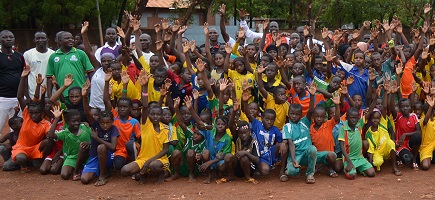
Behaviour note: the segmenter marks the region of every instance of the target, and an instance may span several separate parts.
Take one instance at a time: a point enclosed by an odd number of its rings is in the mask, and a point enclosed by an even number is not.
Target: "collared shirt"
[[[95,57],[101,64],[101,55],[105,53],[112,53],[115,57],[116,58],[120,55],[119,52],[120,47],[121,49],[121,44],[117,43],[115,43],[115,45],[113,47],[111,46],[106,42],[102,47],[98,48],[95,52]]]
[[[368,85],[369,74],[367,69],[364,69],[364,70],[363,74],[360,74],[359,69],[355,66],[348,71],[346,71],[346,78],[350,77],[348,76],[353,76],[354,78],[354,82],[350,85],[348,87],[349,94],[352,98],[355,95],[360,95],[362,98],[363,104],[362,108],[365,108],[366,104],[366,96]]]

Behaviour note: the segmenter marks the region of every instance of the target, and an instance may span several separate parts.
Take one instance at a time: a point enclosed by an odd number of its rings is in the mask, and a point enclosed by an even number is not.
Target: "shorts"
[[[265,153],[264,153],[260,156],[259,163],[264,162],[268,164],[271,167],[276,163],[280,161],[280,156],[277,157],[275,156],[276,152],[276,145],[275,145],[268,149],[270,150]]]
[[[354,166],[349,173],[345,171],[346,174],[355,174],[357,173],[356,169],[357,170],[361,173],[373,167],[372,166],[372,165],[363,157],[362,157],[352,160],[352,162]],[[347,161],[344,161],[344,170],[347,167],[348,163]]]
[[[82,173],[94,173],[95,176],[99,176],[100,168],[99,163],[98,156],[96,156],[89,159],[89,160],[84,167]],[[113,164],[113,160],[114,156],[113,152],[109,151],[108,150],[108,155],[107,157],[106,166],[108,169],[112,169],[114,167]]]
[[[12,160],[15,161],[15,157],[19,154],[22,153],[26,155],[29,161],[30,160],[38,159],[42,158],[43,154],[39,149],[41,142],[33,146],[27,147],[15,145],[12,148]]]
[[[242,166],[241,167],[240,161],[237,161],[236,167],[234,169],[234,175],[239,178],[241,178],[245,177],[245,176]],[[250,176],[252,177],[254,174],[256,170],[256,165],[251,162],[250,163]]]
[[[163,170],[167,170],[170,171],[169,166],[170,168],[170,164],[168,158],[158,158],[160,159],[155,159],[159,161],[163,164]],[[141,170],[143,168],[143,166],[148,159],[135,159],[137,160],[133,161],[134,162],[138,165]]]
[[[317,155],[316,163],[319,164],[323,164],[327,165],[328,164],[327,159],[327,157],[329,153],[333,153],[335,154],[334,152],[328,151],[319,151],[316,153]]]
[[[430,143],[429,145],[425,146],[422,145],[420,148],[419,152],[420,156],[420,162],[421,162],[425,159],[430,158],[431,161],[432,159],[433,153],[435,149],[435,142]]]
[[[50,154],[51,155],[49,155],[44,159],[47,160],[52,160],[57,152],[60,150],[62,150],[63,142],[64,141],[59,140],[55,142],[53,146],[53,148]],[[61,158],[63,158],[62,154],[60,157]]]
[[[395,143],[391,140],[387,140],[383,146],[382,145],[380,149],[376,149],[373,153],[373,165],[378,169],[376,170],[380,171],[380,167],[384,162],[385,159],[389,159],[390,158],[390,154],[392,150],[395,151]]]

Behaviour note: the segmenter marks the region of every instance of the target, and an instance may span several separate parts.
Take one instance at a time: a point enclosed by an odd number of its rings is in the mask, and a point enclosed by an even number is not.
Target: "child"
[[[331,159],[334,157],[338,157],[333,153],[335,150],[335,145],[336,145],[332,131],[335,125],[337,125],[340,121],[340,110],[339,106],[340,102],[340,95],[334,93],[333,103],[335,104],[335,109],[334,113],[329,120],[325,121],[326,115],[326,108],[318,106],[314,109],[313,114],[313,122],[310,127],[310,136],[313,144],[316,148],[318,152],[317,161],[323,164],[329,164],[331,168],[329,176],[334,178],[339,176],[336,172],[342,171],[343,167],[343,163],[336,159]],[[328,152],[326,157],[322,157],[318,154],[323,152]]]
[[[429,170],[433,157],[433,153],[435,149],[435,144],[435,140],[433,134],[435,130],[434,129],[435,120],[434,119],[434,113],[433,108],[435,103],[435,99],[433,96],[429,96],[425,99],[429,106],[429,108],[422,122],[422,143],[419,150],[420,154],[421,169],[425,170]]]
[[[111,111],[114,116],[114,124],[118,129],[120,135],[116,147],[114,161],[115,170],[119,170],[129,161],[133,161],[136,157],[134,148],[136,148],[135,145],[134,138],[140,138],[140,134],[139,121],[129,116],[131,112],[132,103],[131,99],[125,97],[121,97],[118,101],[118,112],[113,108],[109,96],[109,82],[112,77],[112,72],[110,67],[105,76],[105,85],[104,89],[103,98],[105,105],[105,109]]]
[[[248,72],[247,68],[251,68],[250,67],[249,63],[246,63],[245,59],[241,57],[237,57],[239,58],[234,59],[233,63],[235,67],[235,70],[228,69],[229,67],[229,63],[225,63],[224,68],[225,73],[231,80],[235,87],[236,91],[236,99],[241,99],[243,90],[242,88],[242,84],[244,80],[247,80],[249,86],[254,86],[254,82],[255,78],[253,74],[249,72]],[[248,103],[252,102],[255,99],[251,98]]]
[[[23,118],[17,116],[19,112],[19,107],[15,107],[15,115],[8,120],[8,124],[11,128],[13,131],[4,135],[3,136],[0,140],[0,156],[2,156],[4,162],[8,162],[12,165],[3,165],[3,171],[11,171],[17,169],[19,169],[19,165],[18,165],[11,160],[11,152],[12,148],[16,143],[18,139],[19,133],[23,124]],[[9,143],[3,143],[7,140],[9,140]]]
[[[43,158],[47,157],[48,151],[41,152],[47,144],[47,140],[44,140],[48,131],[50,128],[50,122],[43,119],[44,109],[44,97],[42,101],[31,101],[26,105],[24,98],[25,89],[27,85],[27,79],[30,69],[27,65],[23,70],[18,91],[17,97],[20,104],[20,108],[22,109],[23,121],[22,127],[16,143],[12,148],[11,160],[3,164],[5,168],[14,167],[14,162],[20,166],[23,173],[29,172],[28,165],[30,160],[34,166],[39,168]]]
[[[365,57],[364,52],[360,51],[355,51],[354,55],[354,59],[355,65],[348,71],[346,71],[346,78],[353,76],[354,78],[354,82],[348,86],[349,95],[350,95],[353,99],[354,95],[358,95],[361,97],[362,103],[362,108],[365,108],[366,104],[366,93],[368,86],[367,82],[369,77],[368,70],[364,67],[365,61]]]
[[[127,73],[127,71],[122,71],[121,63],[117,62],[112,62],[109,64],[109,68],[111,68],[112,74],[112,80],[111,78],[110,83],[112,86],[112,93],[111,98],[112,100],[119,99],[122,97],[127,97],[131,99],[140,99],[140,94],[130,77]]]
[[[81,123],[80,118],[80,113],[75,110],[68,110],[64,111],[64,115],[65,121],[68,126],[69,127],[55,134],[55,130],[59,121],[62,116],[62,112],[59,106],[54,106],[53,113],[55,119],[49,131],[48,132],[47,137],[53,139],[58,139],[63,141],[63,145],[64,161],[61,172],[61,179],[67,180],[73,175],[73,181],[79,180],[81,175],[80,172],[82,168],[84,163],[87,159],[88,155],[84,151],[80,151],[82,146],[89,145],[91,139],[91,132],[90,128]]]
[[[307,114],[310,102],[310,96],[312,95],[306,90],[306,81],[304,77],[300,76],[297,76],[293,78],[293,83],[292,90],[293,90],[292,94],[293,104],[300,104],[302,107],[302,117],[306,115]],[[314,107],[315,106],[324,102],[326,97],[330,98],[332,95],[325,91],[322,91],[322,94],[311,94],[314,95],[315,95],[313,99],[314,103]],[[327,94],[327,96],[323,95]]]
[[[132,100],[132,107],[130,115],[131,117],[139,121],[141,118],[142,102],[141,104],[140,100],[134,99],[136,100]]]
[[[362,140],[361,136],[362,126],[362,121],[359,116],[359,112],[357,108],[352,107],[348,111],[346,115],[346,121],[340,129],[339,137],[338,138],[343,156],[344,165],[345,171],[344,171],[347,178],[352,180],[356,178],[357,170],[362,173],[369,177],[375,177],[375,171],[372,166],[362,155]]]
[[[286,92],[286,88],[283,86],[279,85],[273,88],[273,96],[265,89],[264,84],[262,78],[262,73],[268,69],[270,67],[264,67],[261,65],[259,65],[257,70],[258,76],[258,87],[260,92],[262,96],[266,98],[265,103],[265,108],[274,110],[276,113],[276,118],[274,124],[279,130],[281,130],[285,123],[288,116],[289,104],[287,101]],[[270,63],[269,66],[271,66]]]
[[[258,165],[258,170],[260,174],[265,175],[269,174],[270,170],[276,162],[278,162],[282,157],[284,162],[281,163],[280,174],[279,180],[283,182],[288,181],[288,177],[284,173],[286,163],[285,162],[288,154],[287,149],[287,143],[282,138],[282,134],[277,127],[273,126],[274,122],[276,118],[276,112],[271,109],[265,109],[262,115],[262,121],[260,121],[253,116],[249,114],[246,115],[250,123],[254,139],[258,141],[259,145],[260,155],[260,159]],[[243,92],[243,108],[245,109],[245,113],[249,113],[247,102],[250,97],[250,91],[247,90]]]
[[[89,107],[88,100],[89,84],[85,84],[82,89],[83,106],[87,117],[91,125],[92,131],[92,138],[90,146],[86,145],[87,149],[89,149],[89,159],[84,168],[81,177],[81,182],[84,184],[88,184],[96,177],[98,177],[98,180],[95,184],[95,186],[101,186],[106,184],[108,176],[107,170],[114,168],[113,161],[114,157],[114,153],[116,149],[117,142],[120,135],[118,129],[114,124],[114,117],[111,111],[107,110],[99,112],[98,118],[95,118],[95,115],[91,113],[92,109]]]
[[[153,107],[148,109],[148,82],[150,77],[146,74],[141,74],[140,83],[142,86],[142,99],[143,109],[142,114],[141,135],[142,145],[138,156],[136,160],[122,167],[121,174],[125,176],[133,175],[139,173],[141,177],[136,179],[143,183],[146,174],[157,174],[158,178],[156,184],[162,184],[164,181],[164,171],[169,168],[169,161],[167,155],[169,148],[169,141],[168,139],[169,127],[160,122],[162,111],[161,107]]]
[[[235,118],[235,113],[240,107],[239,103],[234,103],[234,112],[231,113],[230,120],[230,128],[233,133],[233,137],[236,142],[236,154],[231,156],[228,160],[229,160],[228,165],[229,167],[228,172],[230,176],[244,177],[246,178],[245,182],[249,183],[258,184],[258,181],[253,178],[252,177],[256,169],[256,165],[257,165],[260,159],[259,145],[257,141],[253,137],[252,139],[251,130],[249,127],[249,123],[245,121],[238,121],[237,124],[234,124]]]

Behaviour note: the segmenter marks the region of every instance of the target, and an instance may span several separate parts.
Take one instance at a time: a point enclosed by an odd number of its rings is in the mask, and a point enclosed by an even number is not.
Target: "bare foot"
[[[102,186],[106,184],[107,183],[107,179],[105,178],[99,178],[99,179],[95,184],[95,186]]]
[[[176,173],[171,176],[165,179],[164,180],[164,181],[169,182],[173,180],[175,180],[179,178],[179,174],[177,173]]]
[[[211,175],[206,176],[208,177],[202,182],[206,184],[210,184],[211,182]]]
[[[192,182],[196,182],[196,179],[195,179],[193,174],[189,174],[189,178],[188,182],[191,183]]]
[[[165,180],[164,177],[164,173],[163,172],[159,174],[158,177],[158,178],[155,184],[158,185],[159,185],[163,184]]]

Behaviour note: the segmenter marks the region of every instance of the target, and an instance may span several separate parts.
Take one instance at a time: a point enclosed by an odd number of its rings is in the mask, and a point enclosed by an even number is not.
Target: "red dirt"
[[[273,170],[271,174],[266,177],[257,177],[258,185],[244,183],[243,179],[237,179],[231,182],[218,185],[214,183],[207,185],[203,184],[204,176],[197,177],[197,182],[189,184],[186,177],[170,182],[166,182],[162,185],[154,185],[155,177],[150,177],[143,186],[127,177],[120,177],[119,172],[108,179],[107,185],[100,187],[96,187],[92,184],[88,185],[83,185],[79,182],[61,180],[60,176],[47,175],[43,176],[34,168],[31,173],[23,174],[19,171],[9,172],[0,172],[0,187],[3,194],[9,199],[129,199],[153,199],[157,198],[168,199],[280,199],[296,197],[300,199],[404,199],[435,198],[434,186],[435,182],[435,165],[428,171],[415,171],[407,167],[401,168],[403,175],[399,177],[392,174],[390,164],[386,163],[381,172],[377,173],[375,178],[368,178],[359,175],[355,180],[347,180],[342,174],[337,178],[330,178],[324,173],[315,174],[316,183],[312,185],[305,184],[305,177],[293,178],[288,182],[283,183],[278,181],[278,169]],[[2,132],[8,132],[6,126]]]

